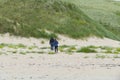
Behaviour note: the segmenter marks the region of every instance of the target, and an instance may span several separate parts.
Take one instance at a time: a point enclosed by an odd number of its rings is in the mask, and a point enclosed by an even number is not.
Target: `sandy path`
[[[23,55],[19,54],[3,55],[0,56],[0,80],[37,80],[120,80],[120,59],[107,58],[103,59],[98,59],[94,58],[95,54],[88,54],[87,55],[87,56],[91,56],[88,58],[84,58],[85,54],[75,54],[71,55],[59,53],[59,54],[50,55],[46,54],[31,54]]]
[[[84,46],[94,45],[95,46],[105,46],[116,47],[120,47],[120,42],[119,41],[111,40],[113,39],[103,38],[104,39],[93,37],[89,38],[85,40],[77,39],[78,40],[70,38],[69,38],[65,36],[59,35],[59,37],[58,35],[59,39],[58,42],[59,40],[59,45],[71,45],[69,46],[74,45],[75,45],[79,47]],[[10,34],[6,34],[4,35],[0,35],[0,43],[15,44],[23,44],[28,46],[35,45],[41,47],[45,47],[49,46],[49,40],[44,39],[40,39],[32,38],[33,37],[29,38],[20,37],[12,36],[8,35]],[[43,41],[44,41],[44,44],[40,43]]]

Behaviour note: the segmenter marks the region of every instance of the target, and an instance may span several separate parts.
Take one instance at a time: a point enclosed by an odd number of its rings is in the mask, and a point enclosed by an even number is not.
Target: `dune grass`
[[[4,48],[5,47],[17,49],[20,48],[26,48],[28,47],[22,44],[9,44],[1,43],[0,46],[0,48]]]
[[[92,46],[85,46],[78,49],[76,49],[77,54],[78,53],[82,53],[80,52],[85,53],[99,53],[112,54],[120,54],[120,48],[119,47],[115,47],[103,46],[96,46],[90,45]]]
[[[120,19],[120,10],[119,12],[120,8],[120,2],[117,2],[113,0],[98,0],[100,1],[96,0],[91,0],[93,1],[89,0],[73,0],[75,1],[71,0],[63,0],[69,2],[76,4],[86,15],[87,15],[92,19],[96,21],[96,22],[100,24],[109,31],[116,35],[118,40],[119,40],[120,34],[119,36],[120,30],[120,23],[119,25]],[[107,36],[106,37],[110,38],[115,39],[115,37],[111,35]]]
[[[100,58],[103,59],[108,57],[105,55],[96,54],[96,58]]]
[[[61,53],[63,53],[71,55],[75,53],[84,53],[82,54],[86,53],[90,54],[89,53],[101,54],[101,55],[96,55],[97,58],[101,57],[105,57],[104,56],[100,56],[104,54],[108,55],[106,54],[110,55],[109,54],[119,55],[120,53],[120,47],[115,47],[101,46],[94,46],[92,45],[88,46],[84,46],[79,48],[76,46],[75,45],[71,46],[66,45],[62,45],[58,47],[58,51],[59,55]],[[55,54],[55,53],[54,51],[50,51],[50,47],[39,47],[32,45],[34,46],[26,46],[22,44],[7,44],[3,43],[1,44],[0,45],[0,54],[12,54],[10,53],[17,54],[23,54],[23,55],[31,53],[40,54],[48,53],[49,54]],[[116,55],[115,57],[117,57]],[[85,58],[87,58],[86,56]]]
[[[51,55],[56,53],[54,52],[48,52],[48,54],[52,54]]]
[[[78,7],[79,2],[78,0],[77,1],[78,4],[74,4],[76,1],[74,3],[70,2],[71,0],[68,2],[65,0],[25,0],[5,0],[7,1],[0,0],[3,2],[0,2],[0,27],[0,33],[4,33],[3,34],[8,32],[12,35],[22,36],[24,37],[49,38],[52,36],[57,38],[57,34],[61,34],[66,35],[73,38],[84,38],[94,36],[103,37],[107,37],[113,39],[119,40],[119,37],[115,35],[119,33],[119,29],[116,34],[115,31],[110,30],[103,25],[98,22],[90,17],[88,14],[86,15],[87,12],[83,11],[84,7],[81,11],[81,8]],[[48,32],[49,30],[50,32],[50,33]],[[117,30],[116,28],[115,30]]]
[[[91,47],[92,46],[88,46],[86,47],[82,47],[76,51],[78,52],[91,53],[97,53],[97,52],[94,48],[93,50],[93,46]]]

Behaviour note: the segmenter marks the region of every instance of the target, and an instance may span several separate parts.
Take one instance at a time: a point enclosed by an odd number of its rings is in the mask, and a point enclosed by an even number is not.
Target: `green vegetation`
[[[116,51],[120,52],[120,48],[116,48]]]
[[[71,46],[65,45],[63,45],[58,47],[62,48],[69,48]]]
[[[0,44],[0,48],[3,48],[5,46],[2,44]]]
[[[41,44],[44,44],[45,42],[46,41],[41,41]]]
[[[94,46],[90,45],[92,46],[81,47],[80,49],[76,49],[76,52],[81,53],[79,52],[88,53],[101,53],[114,54],[119,54],[120,52],[120,48],[119,47],[115,47],[101,46]],[[98,50],[99,48],[99,52]]]
[[[16,51],[11,52],[14,54],[15,54],[18,52]]]
[[[120,58],[120,56],[116,55],[114,55],[113,58]]]
[[[26,52],[19,52],[21,53],[19,54],[26,55]]]
[[[35,46],[29,46],[28,49],[31,50],[39,47]]]
[[[62,0],[64,1],[73,3],[77,6],[88,16],[95,21],[100,24],[106,29],[117,36],[117,40],[118,38],[120,41],[119,37],[120,39],[120,22],[119,24],[120,20],[120,2],[117,1],[117,2],[113,0],[91,0],[93,1],[89,0]],[[105,35],[105,37],[106,37],[114,39],[116,38],[110,34],[111,35]]]
[[[105,53],[112,53],[112,50],[106,50]]]
[[[118,47],[114,47],[100,46],[92,46],[94,45],[79,47],[81,48],[76,48],[76,46],[74,45],[72,46],[62,45],[60,46],[59,47],[59,51],[62,52],[69,54],[78,53],[99,53],[114,54],[120,54],[120,48]],[[32,53],[36,53],[41,54],[46,53],[46,51],[50,50],[50,47],[40,47],[40,48],[37,46],[32,45],[34,46],[26,46],[22,44],[9,44],[1,43],[0,46],[0,51],[4,51],[2,50],[7,51],[2,53],[7,53],[7,52],[16,54],[17,53],[23,54]],[[55,53],[50,51],[48,54],[55,54]]]
[[[0,48],[4,48],[5,47],[17,49],[18,48],[26,48],[26,46],[22,44],[16,44],[18,45],[10,44],[1,43],[0,46]]]
[[[106,58],[106,55],[102,55],[96,54],[96,58],[101,58],[102,59]]]
[[[89,58],[89,56],[84,56],[84,58]]]
[[[75,45],[70,46],[66,45],[61,45],[63,46],[59,46],[59,51],[62,52],[71,53],[76,51],[77,50],[75,46]]]
[[[57,37],[56,33],[57,34],[61,34],[66,35],[73,38],[84,38],[94,36],[103,37],[107,37],[113,39],[120,40],[119,33],[119,27],[113,27],[113,25],[106,22],[104,21],[108,21],[106,19],[102,20],[97,18],[103,18],[104,16],[102,15],[98,16],[100,11],[103,12],[103,10],[101,10],[97,7],[94,6],[98,6],[94,4],[98,2],[94,0],[93,1],[87,0],[4,0],[6,1],[2,0],[0,2],[0,33],[4,34],[5,33],[9,32],[12,35],[14,35],[26,37],[32,37],[41,38],[39,37],[45,38],[49,38],[52,36]],[[117,21],[116,23],[120,21],[119,18],[119,13],[117,10],[113,12],[116,13],[109,19],[113,19],[114,15],[116,16],[117,14]],[[105,1],[106,3],[106,0],[101,0],[103,1],[97,1],[100,2]],[[107,18],[112,16],[108,14]],[[91,4],[90,2],[95,2]],[[108,13],[110,12],[105,12]],[[87,1],[87,5],[86,3]]]
[[[65,45],[61,45],[63,46],[59,46],[59,51],[62,52],[66,52],[66,50],[71,46]],[[67,52],[69,52],[68,50]]]
[[[90,47],[92,46],[86,46],[88,47],[83,47],[78,50],[77,51],[77,52],[81,52],[90,53],[94,53],[98,52]]]
[[[113,53],[114,52],[114,48],[112,47],[104,46],[100,46],[101,49],[105,51],[102,52],[107,53]]]
[[[41,49],[50,49],[50,47],[41,47]]]
[[[55,54],[55,52],[48,52],[48,54]]]
[[[70,52],[75,52],[77,50],[75,46],[72,46],[68,48],[67,51],[67,52],[72,53]]]
[[[75,53],[83,53],[81,54],[88,53],[94,53],[96,54],[95,58],[103,58],[101,59],[108,58],[113,58],[111,57],[115,58],[120,58],[120,48],[118,47],[114,47],[100,46],[96,46],[90,45],[92,46],[86,46],[78,48],[75,48],[78,46],[72,45],[74,46],[61,45],[59,48],[59,52],[62,52],[66,54],[71,55]],[[53,51],[48,51],[51,49],[48,47],[39,47],[32,45],[34,46],[26,46],[22,44],[9,44],[1,43],[0,46],[0,55],[3,54],[7,55],[10,54],[20,54],[24,55],[29,54],[33,53],[31,54],[37,54],[35,53],[40,54],[47,54],[45,53],[52,54],[57,54]],[[89,56],[87,55],[82,58],[89,58]],[[110,55],[112,55],[110,54],[114,55],[112,57],[107,56]]]

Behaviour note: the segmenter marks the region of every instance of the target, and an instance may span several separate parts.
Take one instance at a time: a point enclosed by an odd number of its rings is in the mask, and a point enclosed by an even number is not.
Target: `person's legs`
[[[57,54],[58,50],[58,46],[55,46],[55,51]]]
[[[51,43],[51,50],[53,50],[53,46],[54,47]]]

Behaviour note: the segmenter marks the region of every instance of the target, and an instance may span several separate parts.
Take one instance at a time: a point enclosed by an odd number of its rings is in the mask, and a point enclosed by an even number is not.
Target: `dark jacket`
[[[54,41],[54,38],[51,38],[49,42],[49,44],[53,45]]]
[[[57,40],[54,40],[54,46],[58,46],[58,44],[59,44]]]

